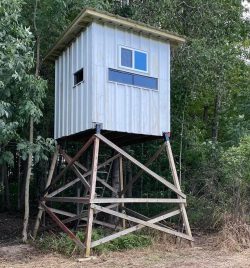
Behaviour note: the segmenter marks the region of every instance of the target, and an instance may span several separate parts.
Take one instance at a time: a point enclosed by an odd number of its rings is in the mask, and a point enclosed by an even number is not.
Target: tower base
[[[170,144],[167,135],[164,142],[153,156],[149,159],[145,165],[141,163],[125,151],[116,145],[101,134],[94,134],[77,153],[74,157],[70,157],[66,152],[58,148],[53,158],[46,186],[43,197],[40,202],[39,211],[35,225],[34,232],[34,236],[36,236],[42,216],[43,212],[47,213],[55,223],[59,227],[74,241],[86,257],[90,257],[91,249],[97,246],[110,241],[114,239],[141,229],[147,227],[167,233],[188,240],[192,243],[193,239],[186,211],[186,196],[181,190]],[[146,173],[156,181],[172,191],[176,198],[138,198],[126,197],[128,190],[132,188],[136,181],[140,179],[143,173]],[[138,203],[145,204],[175,204],[176,208],[162,213],[151,218],[145,216],[128,207],[129,205]],[[173,184],[169,182],[164,178],[148,168],[164,150],[167,154],[173,178]],[[100,225],[106,228],[113,229],[114,233],[95,241],[92,241],[92,229],[94,224]],[[119,161],[119,189],[110,184],[109,181],[111,168],[114,161]],[[181,216],[183,222],[184,232],[180,232],[166,225],[165,220],[177,215]],[[86,222],[85,235],[84,241],[82,241],[65,225],[76,221],[76,228],[81,227],[80,222]],[[123,169],[124,165],[124,161],[128,161],[137,167],[137,172],[128,183],[125,182]],[[77,204],[77,208],[76,213],[69,212],[48,206],[48,202]],[[110,157],[101,163],[99,163],[100,157],[99,152],[100,144],[106,144],[106,152],[111,148],[114,153]],[[92,161],[90,169],[86,168],[80,161],[83,155],[92,145]],[[60,162],[67,164],[52,181],[58,155],[58,150],[63,158]],[[64,193],[72,194],[72,187],[78,185],[77,196],[67,196]],[[76,178],[71,178],[65,182],[65,179],[71,170]],[[115,218],[114,222],[110,222],[110,217]]]

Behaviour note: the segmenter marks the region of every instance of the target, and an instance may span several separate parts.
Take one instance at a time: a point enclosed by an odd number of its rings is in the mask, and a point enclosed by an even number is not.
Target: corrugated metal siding
[[[163,131],[170,131],[170,45],[166,43],[109,25],[104,25],[100,23],[92,23],[62,54],[56,61],[55,66],[55,138],[59,138],[70,135],[89,129],[93,127],[93,122],[103,123],[103,129],[124,132],[160,136]],[[127,46],[133,48],[147,51],[149,59],[149,73],[146,75],[158,78],[158,91],[121,84],[108,81],[108,68],[119,69],[119,45]],[[74,87],[73,74],[81,68],[84,68],[84,82]]]
[[[55,62],[55,128],[54,135],[55,139],[74,134],[92,127],[91,108],[91,86],[92,84],[90,80],[92,78],[91,63],[92,51],[88,51],[91,46],[91,27],[88,27],[86,31],[82,32],[76,39],[62,54]],[[84,82],[74,86],[74,73],[83,67],[84,70]]]
[[[92,115],[93,121],[103,123],[103,129],[133,133],[155,135],[161,135],[163,131],[170,131],[170,63],[170,46],[169,44],[127,31],[124,31],[114,26],[92,23],[93,35],[93,78],[93,104]],[[147,75],[158,78],[158,91],[150,90],[132,86],[115,83],[108,81],[108,68],[119,69],[119,45],[127,46],[133,48],[147,51],[149,59],[149,71]]]

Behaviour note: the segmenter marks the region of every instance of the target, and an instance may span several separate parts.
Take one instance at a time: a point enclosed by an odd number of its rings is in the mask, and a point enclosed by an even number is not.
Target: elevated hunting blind
[[[185,207],[186,197],[181,190],[168,137],[166,133],[170,132],[170,51],[172,46],[176,46],[185,42],[184,38],[176,34],[172,33],[121,17],[91,9],[84,9],[62,35],[47,55],[46,60],[55,62],[55,137],[58,141],[79,139],[86,142],[81,149],[74,157],[70,157],[61,147],[59,151],[67,165],[52,179],[58,156],[56,152],[51,165],[44,197],[41,201],[35,234],[44,209],[60,227],[85,251],[85,255],[89,256],[91,248],[146,226],[193,241]],[[136,198],[128,197],[127,191],[144,173],[152,177],[168,189],[172,190],[176,198]],[[162,138],[164,135],[164,143],[148,162],[144,165],[118,146],[153,139]],[[176,203],[180,208],[149,218],[134,211],[128,205],[136,203]],[[173,177],[173,183],[171,183],[148,168],[148,167],[163,151],[167,152]],[[92,227],[93,223],[120,231],[96,241],[91,241]],[[75,222],[87,221],[86,229],[85,242],[80,241],[65,224]],[[78,205],[77,213],[68,212],[46,206],[46,201],[55,202],[72,202]],[[169,228],[163,220],[179,214],[183,220],[184,233]],[[129,161],[141,169],[133,177],[128,183],[124,171],[125,161]],[[102,163],[98,163],[100,143],[105,144],[113,150],[112,155]],[[115,187],[109,176],[112,163],[118,160],[119,188]],[[83,154],[93,143],[93,155],[91,168],[87,168],[80,160]],[[78,183],[82,183],[77,197],[61,195],[61,193]],[[116,222],[111,222],[101,214],[108,214],[122,219],[121,226]],[[71,169],[77,178],[65,179]],[[102,177],[101,168],[106,168],[106,178]],[[102,188],[102,195],[98,194],[98,183]],[[69,218],[61,220],[57,215]],[[59,183],[64,176],[64,183]],[[111,194],[104,194],[109,190]]]
[[[79,134],[86,135],[86,132],[94,128],[96,123],[102,124],[102,130],[108,132],[116,132],[122,134],[134,134],[161,137],[163,132],[170,132],[170,47],[185,42],[184,38],[172,33],[157,29],[123,18],[89,9],[80,13],[49,53],[45,59],[55,61],[55,138],[57,139]]]

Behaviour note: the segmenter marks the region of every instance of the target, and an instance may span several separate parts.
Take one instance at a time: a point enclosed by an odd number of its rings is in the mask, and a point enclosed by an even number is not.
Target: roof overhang
[[[45,61],[54,61],[69,45],[79,34],[82,31],[92,22],[95,21],[109,24],[117,26],[125,29],[129,29],[135,32],[143,34],[151,37],[169,42],[172,46],[176,46],[185,42],[185,38],[177,34],[166,31],[159,28],[153,27],[143,23],[119,16],[106,12],[100,11],[90,8],[85,8],[80,13],[63,33],[55,44],[45,57]]]

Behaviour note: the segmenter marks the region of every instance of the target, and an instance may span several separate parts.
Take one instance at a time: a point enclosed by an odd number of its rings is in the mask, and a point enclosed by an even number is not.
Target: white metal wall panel
[[[75,40],[58,58],[55,63],[55,127],[54,136],[56,139],[77,133],[83,131],[92,127],[91,108],[91,101],[92,97],[91,92],[91,84],[92,74],[91,63],[92,51],[88,49],[91,45],[91,27],[89,27],[84,31]],[[74,86],[74,73],[83,67],[84,70],[84,82]]]
[[[74,134],[92,128],[94,122],[102,123],[105,130],[118,131],[138,134],[153,135],[160,136],[163,131],[170,131],[170,44],[137,34],[129,30],[123,30],[114,26],[93,22],[85,31],[81,33],[69,47],[60,55],[55,64],[55,138],[59,138]],[[158,89],[157,91],[108,81],[108,68],[121,69],[119,66],[119,45],[127,46],[136,49],[143,50],[148,52],[148,64],[149,70],[147,75],[158,79]],[[74,87],[74,78],[73,74],[81,68],[84,68],[84,82]]]
[[[103,129],[123,132],[154,135],[160,136],[163,131],[170,131],[170,79],[169,75],[170,71],[170,44],[156,40],[125,30],[112,26],[99,23],[92,23],[93,43],[93,87],[92,91],[93,97],[92,121],[96,122],[103,123]],[[118,69],[122,70],[119,66],[119,45],[127,46],[136,49],[143,50],[148,52],[148,63],[149,71],[147,75],[153,77],[158,78],[158,91],[132,86],[115,83],[108,81],[108,68]]]

